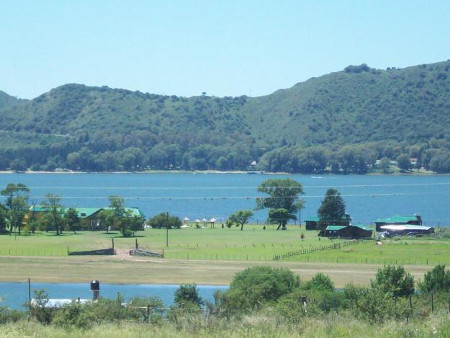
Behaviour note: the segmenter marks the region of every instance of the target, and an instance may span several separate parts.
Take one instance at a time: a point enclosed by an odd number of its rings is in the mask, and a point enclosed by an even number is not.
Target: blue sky
[[[287,88],[313,77],[341,70],[348,65],[365,63],[374,68],[404,67],[450,59],[450,1],[430,0],[426,1],[402,0],[304,1],[272,0],[175,1],[63,0],[0,0],[0,90],[21,98],[32,98],[66,83],[76,83],[134,90],[159,94],[188,96],[199,95],[203,92],[213,96],[265,95],[281,88]]]

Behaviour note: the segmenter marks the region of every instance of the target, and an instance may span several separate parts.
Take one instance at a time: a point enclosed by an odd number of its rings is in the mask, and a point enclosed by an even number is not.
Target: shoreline
[[[104,171],[75,171],[71,170],[63,171],[20,171],[20,172],[9,170],[0,171],[0,174],[65,174],[63,175],[72,174],[141,174],[145,175],[146,174],[237,174],[270,175],[283,175],[281,176],[290,175],[313,176],[316,178],[321,178],[321,176],[450,176],[450,173],[438,173],[426,171],[418,172],[417,171],[405,173],[398,172],[386,174],[377,172],[362,174],[345,174],[323,173],[311,173],[307,174],[299,173],[277,172],[267,172],[263,171],[259,172],[249,171],[230,171],[208,170],[191,171],[185,170],[160,170],[138,171],[110,171],[112,172]]]

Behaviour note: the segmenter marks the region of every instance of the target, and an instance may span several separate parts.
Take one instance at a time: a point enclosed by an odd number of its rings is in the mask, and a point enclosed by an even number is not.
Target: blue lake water
[[[214,217],[220,221],[235,211],[241,209],[254,209],[255,199],[262,194],[257,192],[257,186],[263,181],[269,178],[292,178],[303,184],[305,207],[298,216],[303,220],[316,214],[327,188],[337,188],[344,198],[348,211],[352,216],[353,224],[371,224],[374,220],[398,215],[406,215],[421,214],[425,225],[440,226],[450,226],[450,175],[408,176],[388,176],[328,175],[321,176],[299,175],[267,175],[194,173],[110,174],[89,174],[0,174],[0,188],[9,183],[24,183],[31,188],[30,203],[39,203],[48,192],[62,196],[62,204],[68,207],[103,207],[108,205],[108,195],[122,195],[125,199],[127,206],[139,207],[148,218],[158,213],[167,211],[182,218],[187,217],[191,220]],[[253,222],[264,223],[267,216],[267,210],[255,211]]]
[[[174,294],[179,285],[156,285],[134,284],[123,285],[121,284],[101,284],[100,289],[100,294],[102,298],[116,299],[118,291],[126,302],[135,296],[144,297],[149,297],[151,296],[160,298],[163,302],[165,306],[170,306],[173,302],[174,298]],[[58,299],[75,299],[79,297],[82,299],[92,299],[92,294],[89,283],[35,283],[31,282],[31,297],[35,296],[33,290],[44,289],[48,292],[49,298]],[[9,307],[15,309],[24,309],[23,306],[28,300],[28,283],[0,283],[0,296],[2,300],[0,305]],[[212,302],[214,301],[213,295],[216,290],[227,290],[227,286],[203,286],[197,286],[200,296],[205,300]]]

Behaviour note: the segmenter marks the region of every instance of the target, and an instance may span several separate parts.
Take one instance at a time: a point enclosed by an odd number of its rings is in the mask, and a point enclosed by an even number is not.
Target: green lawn
[[[270,227],[264,230],[259,226],[249,225],[242,231],[237,228],[228,229],[214,228],[168,230],[169,247],[166,247],[166,229],[152,229],[137,233],[137,238],[123,238],[118,232],[107,234],[103,232],[82,232],[75,234],[67,232],[60,236],[56,236],[52,233],[45,233],[17,236],[0,235],[0,256],[66,256],[68,250],[73,251],[91,250],[111,247],[113,238],[116,249],[132,249],[137,239],[140,248],[147,249],[160,252],[164,250],[165,258],[173,259],[273,261],[275,255],[280,255],[280,261],[305,262],[386,264],[419,265],[431,265],[450,263],[450,239],[427,238],[404,238],[383,240],[383,245],[376,245],[373,240],[348,244],[349,240],[318,238],[316,231],[308,231],[292,226],[286,231],[277,231]],[[335,249],[322,249],[320,248],[341,245]],[[305,235],[304,240],[300,238],[301,232]]]

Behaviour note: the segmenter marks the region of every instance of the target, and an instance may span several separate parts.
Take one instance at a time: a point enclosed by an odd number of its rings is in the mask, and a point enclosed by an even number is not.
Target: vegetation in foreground
[[[347,284],[343,291],[336,291],[332,280],[324,274],[317,274],[311,280],[304,282],[287,269],[264,267],[249,268],[236,274],[227,291],[216,292],[214,303],[204,302],[199,296],[195,285],[183,285],[176,291],[174,304],[166,309],[157,298],[135,298],[125,304],[119,295],[117,300],[101,299],[95,303],[80,304],[75,302],[56,309],[46,307],[47,295],[43,289],[36,292],[36,302],[27,313],[0,308],[0,335],[7,337],[25,336],[46,337],[68,336],[131,337],[144,335],[205,337],[214,336],[239,337],[257,336],[286,337],[335,337],[377,337],[381,336],[404,337],[448,337],[450,333],[449,309],[450,271],[446,271],[444,266],[437,266],[425,275],[424,280],[416,284],[413,277],[401,266],[386,266],[378,270],[369,287]],[[415,293],[416,286],[420,289],[421,293]]]

